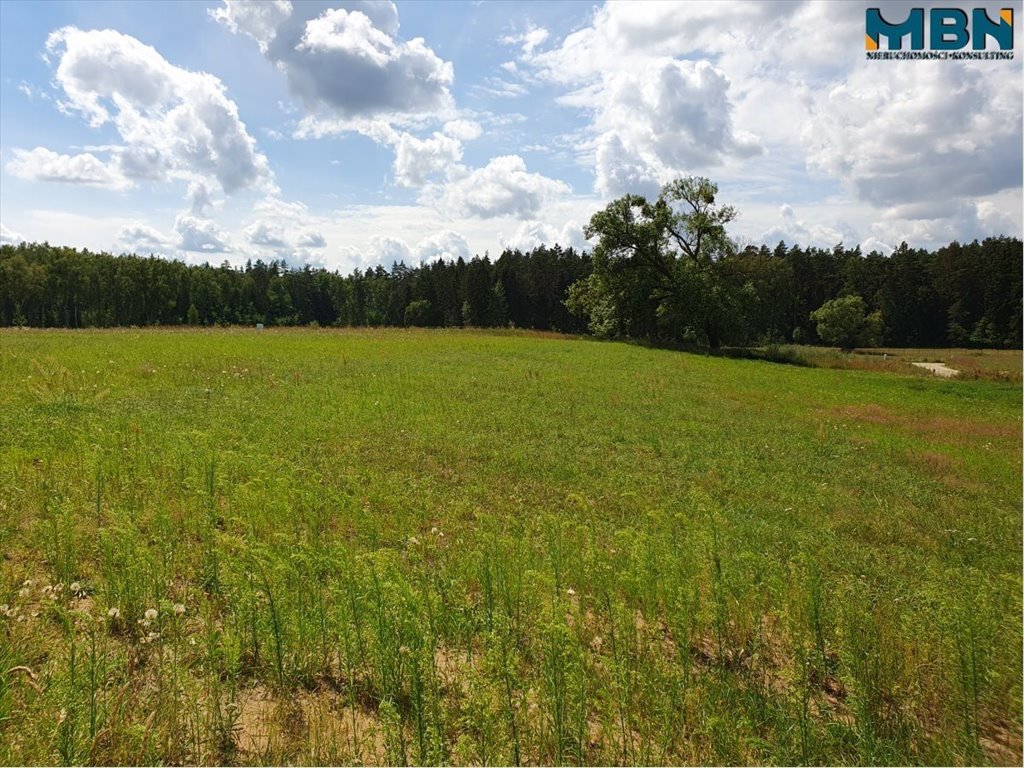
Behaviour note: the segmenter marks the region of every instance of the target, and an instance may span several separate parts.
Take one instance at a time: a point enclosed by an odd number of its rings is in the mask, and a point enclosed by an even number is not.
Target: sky
[[[902,241],[924,248],[1000,234],[1022,235],[1022,74],[1020,1],[714,2],[324,2],[311,0],[128,2],[0,1],[0,242],[32,241],[235,265],[262,258],[341,270],[480,255],[542,244],[588,247],[583,230],[591,215],[624,193],[656,196],[662,184],[680,176],[704,175],[719,184],[719,199],[740,211],[729,233],[740,244],[854,245],[887,253]],[[887,21],[903,20],[911,7],[985,8],[994,20],[1002,7],[1014,8],[1014,60],[870,61],[865,56],[865,10],[880,6]]]

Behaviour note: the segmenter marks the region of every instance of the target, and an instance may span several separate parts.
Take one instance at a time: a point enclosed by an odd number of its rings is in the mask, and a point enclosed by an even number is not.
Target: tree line
[[[291,269],[284,260],[247,262],[244,267],[197,265],[152,256],[120,255],[36,243],[0,246],[0,326],[86,327],[241,324],[347,326],[460,326],[553,329],[573,333],[586,332],[585,321],[571,314],[563,303],[570,285],[590,274],[590,256],[570,249],[539,247],[528,253],[509,249],[493,262],[488,256],[434,262],[411,268],[402,263],[343,273],[307,266]]]
[[[837,245],[829,249],[785,245],[736,248],[725,236],[725,226],[736,214],[732,208],[715,204],[716,187],[707,179],[674,181],[654,203],[636,195],[618,199],[592,218],[586,233],[596,245],[592,254],[554,246],[525,251],[508,249],[493,261],[487,256],[409,266],[402,264],[343,273],[308,266],[292,269],[283,260],[247,263],[244,267],[197,265],[150,256],[114,255],[34,242],[0,246],[0,326],[77,327],[244,324],[345,326],[516,327],[710,347],[757,345],[791,342],[928,347],[1020,347],[1022,343],[1022,243],[1018,238],[996,237],[965,244],[955,242],[931,252],[901,244],[890,256]]]

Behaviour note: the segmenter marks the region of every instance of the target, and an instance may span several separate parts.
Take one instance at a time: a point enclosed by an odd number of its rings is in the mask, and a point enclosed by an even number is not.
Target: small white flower
[[[571,596],[575,596],[577,594],[575,590],[571,587],[566,590],[567,595]]]
[[[155,608],[151,608],[146,610],[144,614],[144,618],[148,621],[155,621],[158,616],[158,612]]]
[[[112,619],[117,619],[120,617],[120,613],[119,608],[115,607],[110,607],[107,612],[107,616]]]
[[[173,607],[173,612],[177,615],[183,615],[186,610],[184,604],[180,603],[176,603]]]

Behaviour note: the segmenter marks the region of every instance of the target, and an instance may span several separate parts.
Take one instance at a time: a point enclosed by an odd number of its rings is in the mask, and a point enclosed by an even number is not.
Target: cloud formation
[[[484,167],[469,171],[442,186],[426,189],[424,198],[453,217],[465,216],[483,218],[510,216],[523,219],[535,217],[544,206],[571,192],[569,185],[541,174],[528,172],[524,160],[517,155],[495,157]]]
[[[172,240],[164,235],[156,229],[141,221],[136,221],[130,224],[125,224],[117,232],[117,242],[125,247],[129,252],[156,252],[165,253],[172,249],[174,244]]]
[[[113,190],[123,190],[132,187],[132,182],[115,163],[104,162],[91,153],[72,155],[60,154],[43,147],[36,147],[28,151],[18,148],[12,149],[13,159],[6,164],[6,170],[16,177],[28,180],[76,184]]]
[[[257,151],[255,142],[240,119],[236,104],[226,96],[224,85],[213,75],[188,71],[170,64],[154,48],[115,30],[82,30],[70,25],[52,32],[45,43],[48,56],[58,58],[53,82],[64,92],[58,106],[67,113],[80,115],[92,128],[112,123],[124,143],[107,148],[112,159],[104,165],[89,154],[58,160],[36,148],[34,159],[39,165],[45,158],[55,172],[78,169],[80,173],[63,174],[62,180],[95,185],[97,178],[110,188],[124,188],[142,180],[186,179],[217,186],[228,194],[247,188],[270,188],[274,185],[266,157]]]
[[[211,11],[211,16],[233,32],[253,37],[266,57],[285,73],[291,92],[302,101],[308,113],[302,131],[309,136],[351,130],[366,119],[383,118],[393,122],[449,113],[454,108],[450,88],[454,78],[453,66],[436,55],[422,38],[399,41],[397,8],[390,2],[351,2],[328,5],[320,2],[291,3],[284,1],[269,3],[258,0],[224,0],[224,6]]]

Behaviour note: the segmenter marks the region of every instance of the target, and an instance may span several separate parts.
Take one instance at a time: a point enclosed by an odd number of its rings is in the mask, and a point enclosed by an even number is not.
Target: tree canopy
[[[654,202],[632,195],[614,201],[593,216],[586,231],[597,242],[592,255],[570,249],[539,247],[527,252],[507,248],[495,261],[485,256],[411,266],[397,264],[344,273],[306,267],[292,268],[283,260],[247,263],[244,267],[195,265],[162,258],[100,253],[39,243],[0,246],[0,326],[25,325],[51,327],[244,324],[346,326],[509,326],[704,346],[758,344],[789,341],[838,343],[812,314],[834,299],[850,295],[862,299],[866,334],[855,342],[918,347],[960,346],[1021,347],[1022,245],[1018,238],[998,237],[926,251],[902,244],[890,256],[837,245],[827,249],[778,244],[737,248],[725,234],[737,211],[718,202],[716,185],[705,179],[683,179],[666,186]]]

